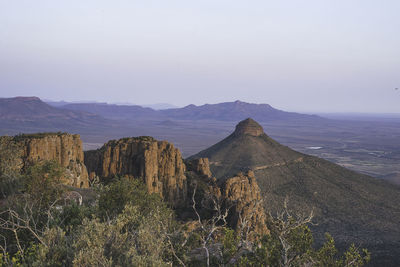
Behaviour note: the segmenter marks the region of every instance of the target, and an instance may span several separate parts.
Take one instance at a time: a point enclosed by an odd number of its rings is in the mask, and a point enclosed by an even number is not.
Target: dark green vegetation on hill
[[[400,188],[367,176],[349,170],[319,158],[300,153],[278,143],[264,133],[253,135],[254,131],[248,132],[242,128],[253,127],[256,122],[249,119],[237,126],[236,131],[223,140],[207,149],[193,156],[193,158],[202,157],[209,157],[212,173],[219,178],[227,177],[240,170],[247,169],[253,169],[258,182],[266,200],[267,208],[273,213],[281,207],[284,198],[288,196],[293,207],[298,210],[311,210],[314,206],[316,214],[315,220],[318,225],[313,227],[316,231],[318,240],[322,240],[324,232],[330,232],[340,245],[347,244],[354,241],[370,248],[374,251],[379,259],[384,259],[398,261],[397,257],[400,253]],[[262,127],[258,126],[262,132]]]

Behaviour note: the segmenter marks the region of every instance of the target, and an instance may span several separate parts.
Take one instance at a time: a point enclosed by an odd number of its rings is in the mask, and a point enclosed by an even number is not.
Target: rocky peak
[[[237,136],[245,135],[258,136],[262,135],[264,132],[262,126],[252,119],[250,118],[248,118],[238,123],[235,130],[234,134]]]
[[[171,144],[165,141],[158,141],[150,137],[136,137],[134,138],[126,138],[110,141],[101,148],[97,150],[85,152],[85,163],[88,167],[89,172],[93,177],[93,172],[102,179],[108,179],[117,176],[125,176],[143,179],[149,193],[157,193],[173,206],[177,206],[184,203],[187,194],[186,183],[185,168],[180,151]]]
[[[187,169],[188,171],[192,171],[199,175],[203,176],[207,178],[211,178],[212,174],[210,170],[210,167],[208,158],[196,158],[198,159],[193,159],[186,162]]]

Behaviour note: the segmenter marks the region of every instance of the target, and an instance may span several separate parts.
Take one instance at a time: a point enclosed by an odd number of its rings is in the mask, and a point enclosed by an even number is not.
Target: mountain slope
[[[74,104],[68,104],[63,106],[64,109],[87,112],[93,113],[109,119],[130,120],[160,119],[163,117],[160,113],[150,108],[143,107],[135,105],[120,105],[101,103],[78,103]]]
[[[190,105],[183,108],[163,110],[162,113],[170,118],[186,120],[202,120],[206,119],[209,120],[238,121],[250,117],[262,122],[280,120],[325,120],[320,117],[313,115],[308,115],[290,112],[287,112],[276,109],[267,104],[254,104],[238,101],[233,102],[228,102],[216,104],[207,104],[200,106]]]
[[[10,129],[19,130],[24,132],[37,131],[62,131],[74,129],[78,129],[84,127],[91,127],[105,125],[109,122],[98,115],[86,112],[74,111],[54,107],[47,104],[36,97],[16,97],[14,98],[0,98],[0,122],[3,129]]]
[[[317,232],[316,238],[320,241],[323,237],[324,232],[328,231],[334,236],[339,245],[348,245],[352,242],[366,246],[372,250],[376,260],[387,264],[400,263],[393,255],[400,255],[400,191],[399,187],[393,186],[368,176],[356,173],[322,159],[297,152],[276,142],[265,134],[261,126],[250,118],[238,124],[234,133],[215,145],[191,157],[209,157],[212,173],[219,178],[225,177],[244,169],[253,169],[256,177],[265,198],[268,209],[273,213],[281,208],[285,197],[289,196],[291,207],[299,211],[309,211],[314,207],[316,215],[315,221],[318,225],[314,227]]]

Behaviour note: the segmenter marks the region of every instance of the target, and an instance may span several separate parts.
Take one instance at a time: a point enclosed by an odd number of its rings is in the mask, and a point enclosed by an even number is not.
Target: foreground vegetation
[[[0,212],[0,266],[199,266],[361,266],[369,261],[370,256],[367,250],[360,251],[354,244],[344,253],[339,253],[335,246],[333,238],[327,233],[325,244],[319,248],[314,248],[312,233],[307,225],[311,222],[312,215],[299,217],[291,214],[285,202],[282,214],[268,219],[270,234],[251,241],[247,240],[243,233],[229,228],[225,222],[224,211],[215,211],[204,218],[196,211],[202,207],[193,206],[194,219],[189,221],[178,221],[174,211],[167,206],[158,195],[149,195],[141,181],[124,178],[116,178],[107,185],[98,184],[87,190],[81,192],[84,197],[82,206],[79,200],[80,193],[71,194],[71,189],[60,184],[64,169],[54,162],[44,162],[30,167],[23,176],[7,167],[7,162],[2,161],[0,172],[2,190]]]

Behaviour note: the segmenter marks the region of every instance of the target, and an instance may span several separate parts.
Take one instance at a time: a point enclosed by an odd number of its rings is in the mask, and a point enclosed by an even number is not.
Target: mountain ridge
[[[5,129],[9,128],[24,132],[53,131],[74,131],[78,129],[93,127],[104,127],[104,125],[111,125],[110,121],[96,114],[80,111],[75,111],[58,107],[54,107],[44,102],[39,97],[15,97],[13,98],[0,98],[0,122]]]
[[[132,119],[132,116],[142,116],[142,118],[163,119],[167,118],[181,120],[221,120],[236,121],[251,117],[260,121],[281,120],[326,120],[316,115],[310,115],[292,112],[288,112],[277,109],[268,104],[257,104],[249,103],[237,100],[233,102],[225,102],[214,104],[195,105],[191,104],[181,108],[172,108],[157,110],[148,107],[137,105],[120,105],[101,103],[73,103],[62,106],[67,109],[77,110],[95,113],[107,118],[122,119]]]

